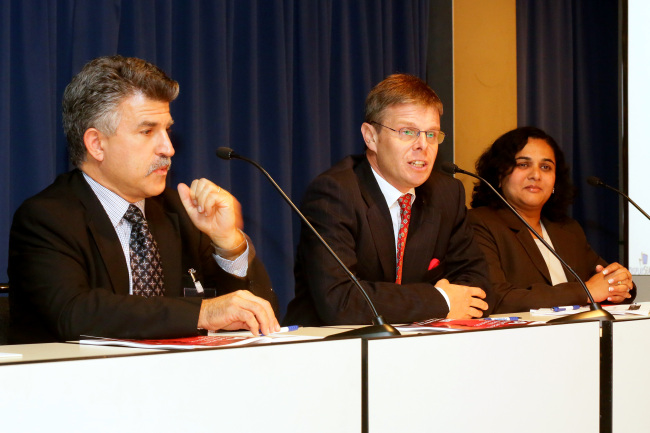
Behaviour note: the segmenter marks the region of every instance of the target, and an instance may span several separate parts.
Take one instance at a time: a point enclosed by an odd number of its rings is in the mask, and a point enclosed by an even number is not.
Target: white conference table
[[[599,322],[590,322],[415,335],[363,341],[359,339],[289,343],[187,351],[166,351],[58,343],[0,347],[0,352],[23,353],[22,359],[0,358],[0,431],[171,431],[201,430],[345,432],[443,431],[447,432],[520,430],[530,432],[599,432],[600,397],[603,390],[613,396],[613,432],[642,431],[633,414],[643,413],[644,391],[650,383],[650,374],[642,366],[650,353],[649,318],[613,323],[613,389],[600,381],[601,330]],[[301,328],[297,334],[323,336],[338,332],[338,328]]]

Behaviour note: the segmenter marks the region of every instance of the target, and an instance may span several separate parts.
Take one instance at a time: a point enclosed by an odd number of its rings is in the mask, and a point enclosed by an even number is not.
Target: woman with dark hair
[[[495,187],[517,211],[558,253],[576,272],[585,283],[596,302],[632,302],[636,292],[630,272],[618,263],[607,264],[589,245],[582,229],[576,221],[568,217],[567,210],[573,199],[574,191],[563,153],[553,138],[536,127],[523,127],[508,132],[497,139],[482,155],[476,163],[477,173]],[[496,300],[494,313],[508,313],[561,305],[585,305],[589,300],[581,286],[570,273],[566,272],[561,264],[491,190],[487,185],[478,182],[474,188],[468,219],[474,228],[475,238],[486,255]]]

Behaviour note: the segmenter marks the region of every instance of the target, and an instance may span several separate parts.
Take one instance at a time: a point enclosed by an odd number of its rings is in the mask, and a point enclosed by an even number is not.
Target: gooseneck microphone
[[[336,261],[359,290],[365,299],[371,310],[373,315],[373,325],[355,329],[327,337],[327,339],[336,339],[360,337],[363,338],[371,338],[401,335],[400,332],[391,325],[386,323],[382,316],[377,311],[369,296],[357,279],[297,207],[278,185],[263,167],[256,162],[243,156],[236,154],[231,148],[223,147],[219,147],[216,152],[217,156],[222,159],[229,160],[234,158],[242,160],[251,164],[261,171],[272,184],[284,199],[298,215],[304,223],[313,233]]]
[[[536,232],[530,225],[492,185],[483,178],[473,173],[460,169],[456,164],[449,162],[444,162],[441,166],[444,171],[450,174],[459,173],[465,174],[475,178],[487,185],[517,217],[542,243],[578,281],[587,295],[590,302],[590,311],[582,312],[558,318],[548,321],[557,323],[568,322],[576,322],[593,320],[606,321],[610,321],[615,320],[614,316],[603,309],[600,305],[596,303],[585,283],[577,274],[562,258],[544,239],[541,235]]]
[[[589,176],[586,180],[590,185],[598,187],[602,187],[613,191],[617,193],[626,199],[630,203],[636,207],[646,218],[650,220],[650,216],[628,196],[621,191],[615,188],[608,185],[599,178],[594,176]]]

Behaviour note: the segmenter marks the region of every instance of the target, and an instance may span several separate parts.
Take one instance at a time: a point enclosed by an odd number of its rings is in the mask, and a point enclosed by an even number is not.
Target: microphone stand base
[[[364,339],[385,337],[401,335],[401,333],[390,324],[382,324],[378,325],[373,325],[355,329],[332,335],[324,338],[327,340],[354,338],[362,338]]]
[[[577,313],[562,317],[559,317],[548,321],[547,323],[570,323],[577,322],[598,320],[599,321],[614,321],[615,317],[610,313],[601,308],[583,312]]]

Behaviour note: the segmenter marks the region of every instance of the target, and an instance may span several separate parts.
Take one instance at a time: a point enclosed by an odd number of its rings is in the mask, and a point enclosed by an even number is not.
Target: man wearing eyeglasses
[[[444,133],[440,130],[441,100],[426,83],[412,75],[396,74],[390,76],[373,88],[366,99],[365,120],[360,129],[367,148],[364,155],[349,156],[316,178],[309,186],[302,204],[302,210],[313,225],[363,285],[381,315],[390,323],[403,323],[437,317],[458,318],[475,318],[488,314],[491,296],[485,259],[473,240],[471,229],[467,226],[464,190],[460,182],[448,176],[432,171],[439,144],[444,141]],[[289,305],[285,322],[307,326],[371,323],[372,314],[361,293],[313,234],[303,226],[295,265],[296,297]]]

